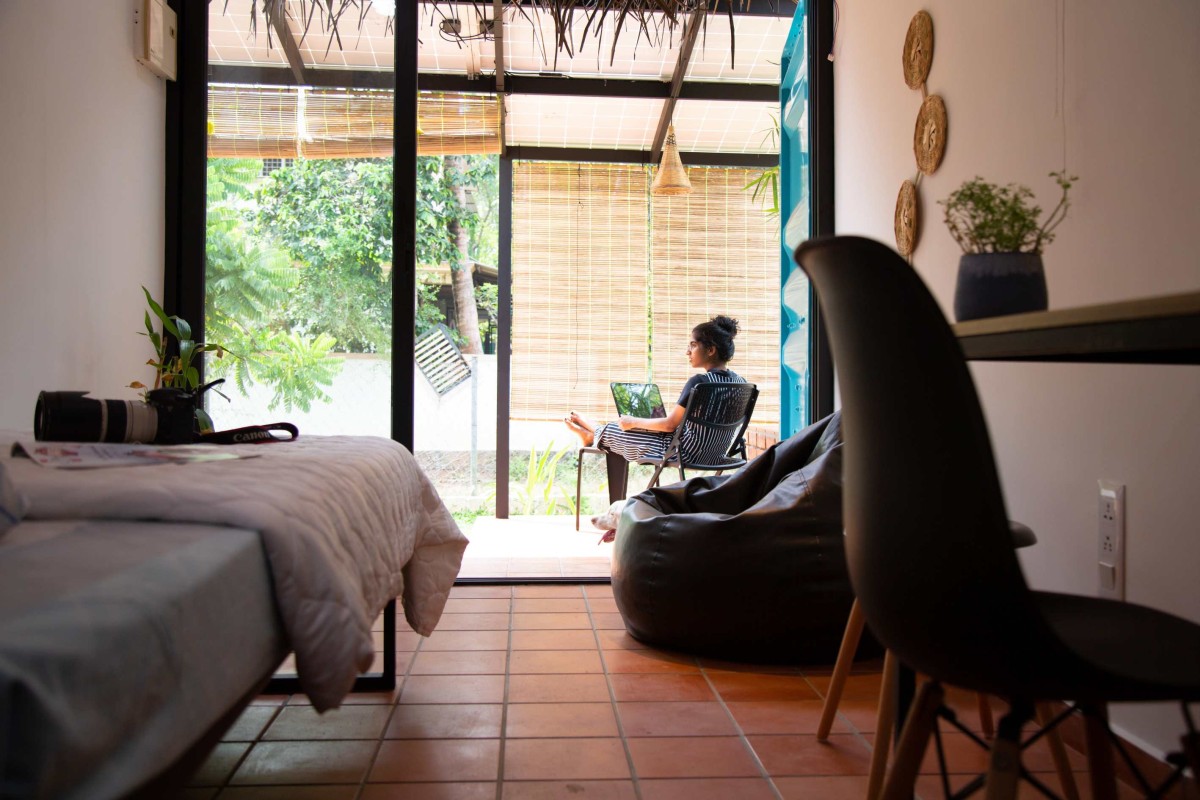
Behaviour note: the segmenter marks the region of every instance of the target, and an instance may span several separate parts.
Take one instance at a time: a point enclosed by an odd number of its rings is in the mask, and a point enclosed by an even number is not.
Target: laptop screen
[[[612,382],[610,385],[618,413],[643,418],[666,418],[666,413],[659,389],[655,383]]]

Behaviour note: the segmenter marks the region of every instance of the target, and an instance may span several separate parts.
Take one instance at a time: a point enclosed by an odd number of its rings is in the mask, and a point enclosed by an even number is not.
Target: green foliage
[[[483,506],[467,509],[455,509],[451,510],[451,515],[455,521],[463,525],[468,525],[472,524],[481,517],[488,518],[492,517],[492,509]]]
[[[190,324],[176,315],[167,315],[161,306],[143,285],[143,290],[149,310],[144,313],[145,334],[149,339],[156,354],[146,364],[155,368],[154,386],[148,386],[136,380],[128,384],[129,388],[144,389],[143,398],[148,398],[150,389],[173,388],[195,393],[200,387],[199,371],[194,362],[196,357],[211,351],[219,360],[228,352],[223,345],[196,343],[193,338]],[[196,407],[195,415],[202,432],[212,431],[213,427],[211,419],[202,408]],[[154,326],[151,311],[163,327],[163,333],[159,335]],[[173,355],[168,335],[175,337],[176,347]]]
[[[556,514],[561,500],[571,514],[574,510],[574,496],[564,488],[556,485],[557,469],[560,460],[573,449],[568,445],[553,453],[554,442],[550,442],[540,454],[536,447],[531,449],[525,471],[524,483],[514,485],[515,495],[515,507],[520,509],[517,513],[524,515],[539,513],[550,515]]]
[[[448,231],[452,219],[468,232],[472,254],[481,261],[495,263],[497,240],[498,156],[462,156],[453,158],[429,157],[418,158],[417,232],[417,262],[425,264],[449,263],[453,269],[462,269],[461,256]],[[475,210],[460,206],[455,196],[457,186],[467,187],[474,202]]]
[[[322,388],[330,386],[342,363],[328,353],[335,343],[328,334],[304,335],[290,331],[285,309],[300,280],[300,272],[282,251],[251,229],[257,210],[254,187],[262,168],[262,161],[213,159],[208,163],[205,328],[240,358],[209,362],[208,369],[213,376],[231,378],[244,397],[253,383],[262,383],[275,391],[269,409],[283,405],[289,411],[296,406],[308,412],[314,400],[330,401]]]
[[[496,324],[498,319],[499,301],[499,286],[495,284],[482,284],[475,287],[475,299],[480,315],[479,325],[482,340],[490,342],[494,348],[495,341]]]
[[[290,293],[287,309],[289,327],[303,333],[325,333],[337,340],[339,351],[387,353],[391,342],[392,170],[390,159],[333,159],[302,161],[275,171],[259,191],[258,229],[276,240],[300,266],[300,278]]]
[[[437,303],[439,288],[436,284],[420,281],[417,285],[417,291],[418,299],[415,324],[415,337],[419,339],[440,326],[444,326],[445,317]]]
[[[392,159],[301,160],[275,171],[259,191],[258,231],[276,240],[298,266],[299,274],[285,304],[288,325],[304,333],[326,332],[337,340],[337,351],[387,353],[391,344]],[[453,158],[423,157],[418,159],[416,262],[423,264],[447,263],[461,269],[461,256],[448,230],[452,219],[467,230],[476,258],[495,257],[498,159],[492,155]],[[435,302],[437,287],[418,286],[417,336],[446,321]],[[476,211],[460,206],[453,192],[458,184],[470,188]]]
[[[1062,191],[1060,201],[1043,223],[1038,223],[1043,209],[1031,203],[1034,194],[1027,186],[1012,184],[1001,186],[987,182],[978,176],[965,182],[945,199],[938,202],[945,207],[944,219],[954,239],[965,253],[1009,252],[1028,252],[1039,253],[1054,240],[1054,230],[1065,218],[1069,206],[1068,191],[1078,178],[1063,171],[1050,173]]]
[[[336,341],[323,331],[314,337],[300,335],[295,332],[275,332],[270,335],[262,349],[267,355],[253,360],[260,380],[274,389],[274,394],[268,405],[270,411],[282,405],[289,411],[296,407],[308,413],[313,401],[331,402],[321,387],[330,385],[340,370],[342,362],[329,354]],[[251,361],[250,356],[238,363]]]
[[[751,190],[753,201],[764,203],[764,213],[777,217],[780,213],[779,185],[780,173],[780,166],[777,164],[762,171],[760,175],[743,186],[743,190]],[[780,126],[778,118],[772,114],[773,126],[763,133],[763,142],[769,141],[773,149],[778,150],[778,145]]]

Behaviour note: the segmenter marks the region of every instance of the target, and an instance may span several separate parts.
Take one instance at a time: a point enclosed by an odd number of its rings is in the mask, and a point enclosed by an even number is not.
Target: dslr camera
[[[200,394],[176,388],[161,388],[148,391],[146,402],[87,398],[87,391],[40,391],[35,409],[34,433],[37,440],[86,442],[178,444],[191,443],[197,438],[195,412]]]

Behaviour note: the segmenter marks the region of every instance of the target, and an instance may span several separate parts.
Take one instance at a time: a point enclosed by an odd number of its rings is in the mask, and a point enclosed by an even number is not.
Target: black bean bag
[[[643,642],[671,649],[730,660],[816,664],[834,662],[853,599],[845,562],[842,516],[842,447],[840,413],[835,413],[776,445],[732,475],[700,477],[641,493],[625,506],[619,523],[612,559],[612,585],[617,606],[630,634]],[[879,649],[866,635],[860,656]]]

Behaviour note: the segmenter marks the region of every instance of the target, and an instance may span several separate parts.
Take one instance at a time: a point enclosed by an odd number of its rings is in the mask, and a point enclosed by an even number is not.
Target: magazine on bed
[[[42,466],[72,469],[134,466],[156,464],[181,464],[256,457],[257,453],[232,452],[214,445],[169,445],[165,446],[123,443],[89,443],[18,441],[12,447],[12,456],[25,456]]]

